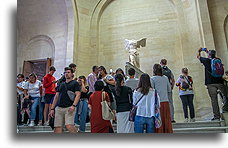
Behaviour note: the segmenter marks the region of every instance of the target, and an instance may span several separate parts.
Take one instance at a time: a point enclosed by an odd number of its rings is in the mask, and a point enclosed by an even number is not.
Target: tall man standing
[[[209,95],[211,99],[211,101],[214,117],[210,120],[215,121],[219,121],[221,117],[220,111],[218,103],[218,99],[217,95],[219,89],[221,93],[222,93],[225,98],[224,100],[223,98],[223,112],[227,112],[228,111],[227,98],[227,90],[224,84],[224,80],[222,77],[223,74],[220,75],[222,76],[213,76],[212,69],[213,65],[212,64],[212,60],[216,59],[220,59],[218,58],[216,58],[216,51],[214,50],[209,50],[208,52],[207,48],[201,48],[198,50],[197,57],[204,66],[205,70],[205,84],[207,87]],[[201,52],[204,51],[208,54],[208,58],[201,57]]]
[[[175,83],[174,75],[173,75],[172,71],[168,68],[167,64],[167,60],[166,59],[162,59],[160,62],[160,64],[162,68],[163,75],[167,76],[171,86],[171,92],[168,92],[169,104],[170,108],[171,118],[172,123],[173,123],[177,122],[174,120],[174,111],[173,98],[172,91],[174,87]]]
[[[99,69],[99,67],[97,66],[93,66],[92,69],[92,73],[89,74],[87,80],[88,86],[89,84],[89,91],[88,96],[90,96],[95,90],[94,85],[97,80]]]
[[[49,73],[44,76],[43,85],[43,86],[45,89],[45,93],[44,100],[45,104],[44,111],[44,125],[48,125],[47,118],[47,116],[49,112],[49,108],[50,104],[52,104],[54,97],[56,93],[55,89],[56,87],[56,80],[54,76],[53,76],[56,70],[54,66],[51,66],[49,69]]]
[[[65,70],[64,74],[65,74],[66,81],[60,84],[61,85],[57,88],[56,93],[52,107],[49,115],[52,117],[55,115],[55,119],[54,126],[55,127],[54,132],[57,133],[62,133],[63,129],[64,124],[70,133],[75,133],[77,132],[75,125],[74,127],[74,121],[76,109],[75,108],[78,103],[80,99],[80,96],[81,94],[79,85],[77,81],[73,80],[73,74],[74,72],[72,68],[68,67],[66,67]],[[67,91],[71,91],[75,93],[75,98],[72,102],[68,95]],[[55,107],[58,101],[58,106],[55,108]]]
[[[74,74],[76,72],[76,68],[77,68],[76,64],[72,63],[68,65],[70,66],[69,67],[73,70],[73,79],[75,77]],[[65,75],[61,75],[63,76],[61,78],[57,80],[57,88],[61,83],[66,81]]]

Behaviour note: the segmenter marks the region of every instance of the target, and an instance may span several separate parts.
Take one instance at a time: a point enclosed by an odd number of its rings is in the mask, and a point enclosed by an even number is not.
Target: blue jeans
[[[31,107],[31,115],[30,120],[33,121],[35,120],[36,116],[36,111],[38,104],[39,106],[40,97],[32,97],[33,102],[34,101]]]
[[[134,127],[135,133],[144,133],[144,126],[146,126],[146,133],[154,133],[155,131],[155,118],[153,117],[148,118],[150,117],[144,117],[135,115],[137,116],[135,116]]]
[[[45,103],[43,101],[42,103],[40,99],[39,104],[39,120],[43,120],[43,114]]]
[[[86,120],[88,109],[88,100],[86,99],[82,100],[80,100],[77,106],[76,111],[75,118],[74,122],[79,125],[80,125],[79,130],[83,132],[85,132],[86,124]]]

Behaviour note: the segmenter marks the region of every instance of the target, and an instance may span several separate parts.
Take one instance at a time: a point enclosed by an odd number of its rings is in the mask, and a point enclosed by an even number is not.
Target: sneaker
[[[220,121],[220,119],[218,118],[212,118],[211,121]]]
[[[45,122],[44,125],[45,126],[49,126],[49,122]]]
[[[193,118],[189,120],[191,121],[189,122],[195,122],[195,118]]]
[[[187,123],[189,121],[188,118],[185,118],[184,123]]]
[[[32,120],[28,126],[33,127],[35,125],[34,120],[33,122]]]
[[[36,125],[41,126],[42,126],[42,121],[39,121],[40,122]]]
[[[170,121],[173,123],[176,123],[176,121],[174,120]]]

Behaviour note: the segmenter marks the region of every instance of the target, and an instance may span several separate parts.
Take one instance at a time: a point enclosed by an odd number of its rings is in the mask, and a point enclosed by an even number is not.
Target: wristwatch
[[[77,106],[73,104],[72,106],[75,107]]]

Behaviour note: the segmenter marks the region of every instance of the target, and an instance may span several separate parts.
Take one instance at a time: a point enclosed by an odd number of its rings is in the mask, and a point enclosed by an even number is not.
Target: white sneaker
[[[189,120],[191,121],[189,122],[195,122],[195,118],[193,118]]]
[[[38,126],[42,126],[43,125],[42,121],[39,121]]]
[[[31,121],[29,125],[27,125],[31,127],[35,125],[34,121]]]
[[[189,121],[188,118],[185,118],[184,123],[187,123]]]
[[[45,122],[44,125],[45,126],[49,126],[49,122]]]

